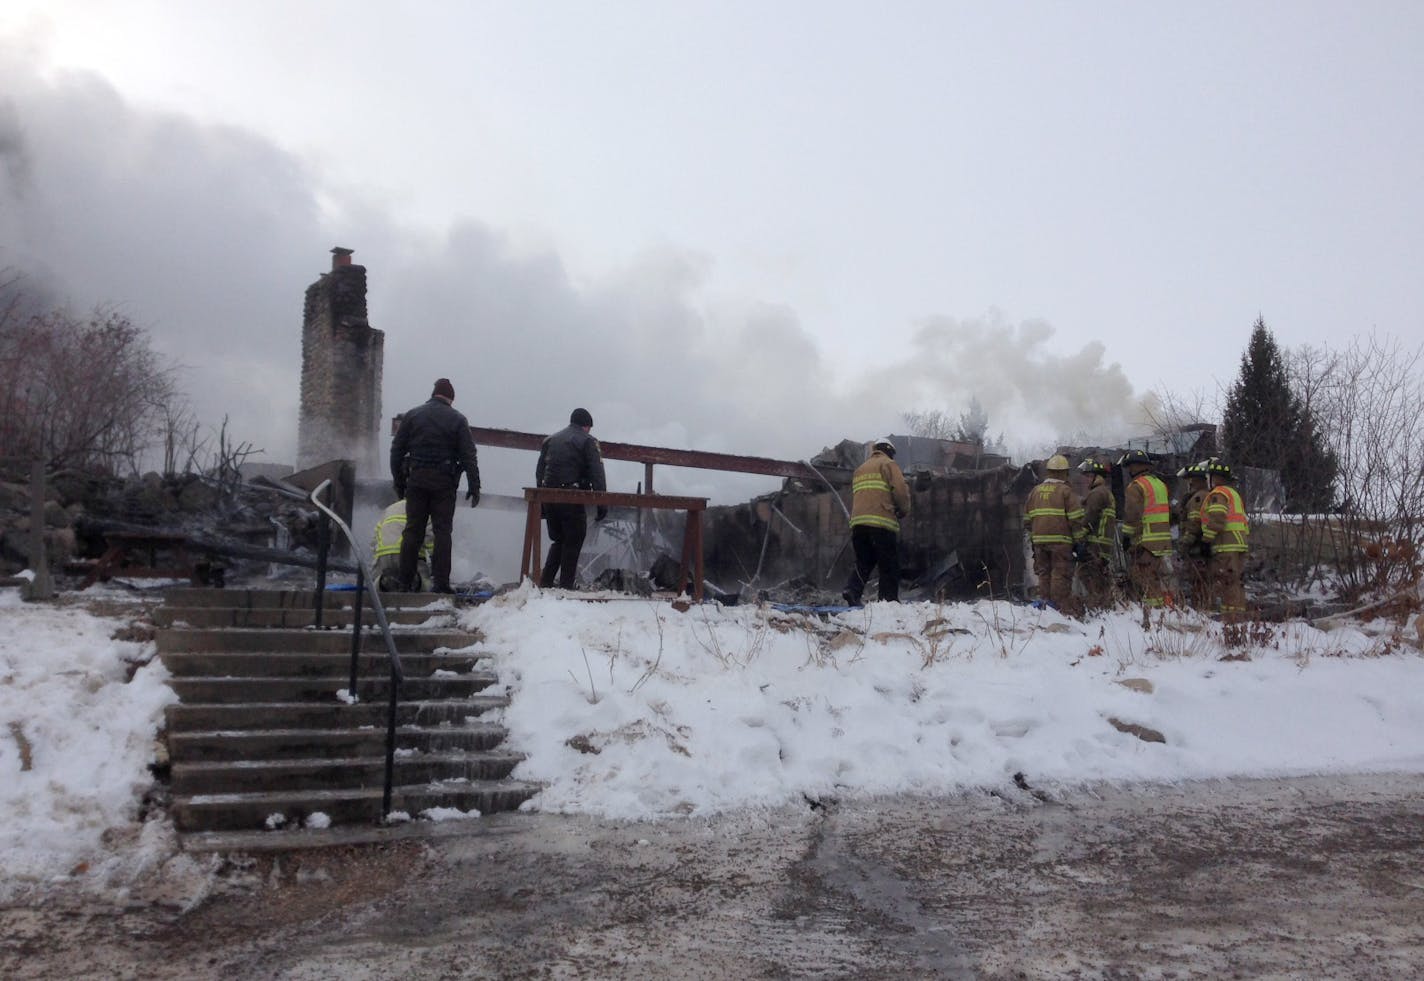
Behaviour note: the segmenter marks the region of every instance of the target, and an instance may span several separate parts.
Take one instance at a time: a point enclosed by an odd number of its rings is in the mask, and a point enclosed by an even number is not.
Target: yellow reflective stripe
[[[1084,510],[1081,508],[1080,508],[1067,512],[1067,516],[1070,521],[1074,519],[1082,519],[1084,516]]]
[[[376,536],[379,544],[375,552],[376,558],[399,553],[401,546],[399,533],[396,534],[396,542],[392,545],[385,544],[386,538],[384,533],[387,526],[393,524],[404,526],[406,522],[405,515],[385,517],[376,525]]]
[[[1031,536],[1032,544],[1072,544],[1072,539],[1067,536],[1062,535],[1036,534]]]
[[[860,477],[853,480],[853,491],[858,492],[864,490],[881,490],[888,491],[891,489],[889,483],[879,476],[872,475]]]
[[[406,523],[406,515],[391,515],[383,519],[376,525],[376,536],[378,545],[372,558],[379,558],[389,555],[396,555],[401,551],[403,530]],[[387,525],[399,525],[402,529],[395,534],[395,540],[393,544],[385,544],[385,538],[384,531]],[[429,558],[432,550],[428,541],[421,545],[420,555]]]
[[[862,526],[878,527],[899,532],[899,523],[895,519],[877,515],[860,515],[852,518],[850,522],[851,527]]]
[[[1170,507],[1165,485],[1158,477],[1144,474],[1134,480],[1133,484],[1141,488],[1144,500],[1142,523],[1140,534],[1136,539],[1137,543],[1146,546],[1167,543],[1170,547]],[[1130,535],[1138,534],[1137,526],[1123,524],[1123,530]],[[1160,554],[1159,550],[1148,548],[1155,554]]]
[[[1101,513],[1098,526],[1096,530],[1096,537],[1090,537],[1090,540],[1102,544],[1110,544],[1110,540],[1108,530],[1108,523],[1110,519],[1115,522],[1116,518],[1115,506],[1107,505]]]
[[[1060,508],[1050,508],[1046,509],[1032,509],[1027,512],[1028,518],[1043,517],[1065,517],[1065,512]],[[1081,511],[1078,515],[1081,516]]]

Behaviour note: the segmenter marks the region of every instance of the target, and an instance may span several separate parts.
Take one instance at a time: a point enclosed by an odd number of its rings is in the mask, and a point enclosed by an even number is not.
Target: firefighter
[[[1209,552],[1208,573],[1212,591],[1220,603],[1222,622],[1238,623],[1245,617],[1244,568],[1249,546],[1249,525],[1242,497],[1234,485],[1234,475],[1228,463],[1212,457],[1206,464],[1208,487],[1201,506],[1201,538]]]
[[[568,427],[544,439],[536,467],[536,483],[538,487],[606,491],[606,480],[601,451],[597,440],[591,436],[593,418],[586,408],[577,408],[571,413]],[[587,533],[587,516],[584,504],[552,503],[544,506],[543,510],[551,544],[540,581],[541,588],[551,588],[557,583],[564,590],[574,590],[579,556]],[[601,522],[607,517],[607,506],[599,505],[596,511],[596,520]]]
[[[1056,453],[1045,464],[1046,478],[1031,491],[1025,501],[1023,519],[1031,539],[1034,570],[1040,595],[1066,616],[1081,616],[1081,611],[1072,590],[1075,561],[1087,559],[1083,506],[1068,483],[1070,464],[1065,456]]]
[[[453,409],[454,389],[448,378],[437,379],[430,400],[403,415],[390,448],[390,467],[397,496],[406,500],[407,522],[403,533],[398,573],[402,586],[414,592],[420,584],[416,576],[417,557],[426,534],[427,520],[433,525],[432,592],[453,593],[449,582],[454,512],[461,471],[467,479],[467,499],[472,507],[477,506],[481,492],[476,449],[466,416]]]
[[[1126,467],[1131,478],[1124,490],[1124,514],[1119,526],[1122,544],[1132,584],[1143,605],[1143,621],[1145,625],[1152,610],[1164,606],[1163,568],[1164,558],[1171,550],[1170,503],[1167,488],[1161,479],[1152,472],[1152,462],[1144,451],[1135,449],[1125,452],[1117,464]]]
[[[879,567],[878,597],[883,601],[898,601],[899,583],[899,520],[910,513],[910,500],[908,488],[900,468],[894,461],[896,448],[888,436],[873,442],[871,455],[854,473],[852,481],[853,498],[850,525],[855,564],[842,595],[848,605],[859,606],[871,572]]]
[[[407,518],[405,501],[401,498],[385,509],[373,532],[372,545],[374,562],[372,575],[381,591],[399,591],[403,585],[399,576],[399,562],[403,534]],[[428,532],[417,559],[417,574],[420,589],[428,589],[431,584],[429,562],[433,540],[433,534]]]
[[[1112,557],[1116,532],[1116,502],[1107,480],[1108,465],[1091,458],[1085,458],[1077,468],[1089,479],[1089,489],[1083,504],[1087,548],[1085,557],[1078,567],[1078,578],[1085,595],[1085,605],[1090,612],[1108,608],[1112,603]]]
[[[1188,495],[1181,504],[1177,553],[1181,563],[1182,587],[1190,605],[1196,610],[1207,611],[1211,608],[1211,594],[1209,586],[1207,549],[1202,537],[1201,504],[1207,493],[1207,461],[1187,465],[1178,472],[1177,477],[1186,479],[1188,483]]]

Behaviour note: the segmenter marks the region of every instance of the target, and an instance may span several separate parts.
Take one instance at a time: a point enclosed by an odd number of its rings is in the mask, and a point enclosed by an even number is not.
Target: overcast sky
[[[195,402],[282,461],[294,453],[302,293],[341,244],[369,269],[371,322],[386,332],[385,414],[422,401],[437,374],[453,378],[459,407],[477,423],[546,432],[586,404],[604,438],[799,458],[835,441],[900,430],[905,409],[960,409],[976,394],[1015,448],[1133,431],[1137,399],[1162,386],[1182,393],[1228,385],[1258,313],[1286,344],[1333,342],[1370,328],[1424,340],[1424,3],[1395,3],[609,3],[128,2],[5,0],[0,18],[0,265],[27,269],[77,305],[116,302],[186,366]]]

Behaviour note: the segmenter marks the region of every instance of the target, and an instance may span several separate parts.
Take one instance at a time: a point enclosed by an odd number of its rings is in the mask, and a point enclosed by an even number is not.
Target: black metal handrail
[[[382,814],[383,821],[389,815],[392,793],[396,715],[400,685],[405,678],[388,620],[375,582],[365,575],[366,559],[350,528],[341,517],[320,501],[319,496],[332,484],[328,478],[311,492],[310,501],[321,511],[314,621],[318,629],[323,628],[323,614],[325,603],[327,559],[331,540],[331,526],[333,522],[342,531],[350,545],[357,569],[357,597],[353,611],[350,681],[348,695],[353,702],[359,700],[357,689],[358,664],[361,648],[362,604],[360,594],[364,591],[369,595],[377,623],[382,631],[391,670],[388,712]]]

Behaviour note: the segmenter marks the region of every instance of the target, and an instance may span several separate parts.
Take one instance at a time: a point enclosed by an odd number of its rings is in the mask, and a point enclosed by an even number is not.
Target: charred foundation
[[[1023,498],[1035,483],[1032,473],[1010,466],[995,466],[990,469],[907,473],[912,503],[911,514],[901,524],[902,595],[916,599],[1002,598],[1021,594],[1025,562],[1022,527]],[[816,487],[798,479],[787,480],[780,491],[740,505],[710,508],[706,514],[706,578],[729,592],[765,590],[779,596],[839,594],[853,566],[848,517],[851,502],[850,469],[824,468],[826,482]]]

